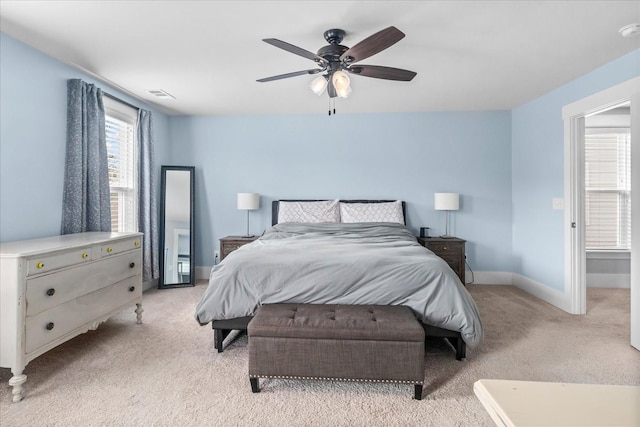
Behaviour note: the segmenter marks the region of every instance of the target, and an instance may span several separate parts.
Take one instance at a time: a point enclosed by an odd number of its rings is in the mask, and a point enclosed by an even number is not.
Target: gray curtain
[[[101,89],[78,79],[72,79],[67,82],[67,132],[62,222],[62,234],[68,234],[89,231],[111,231],[110,195],[106,144],[104,108]]]
[[[148,281],[159,278],[159,259],[158,244],[159,238],[157,220],[158,213],[156,205],[156,189],[154,177],[155,169],[154,153],[153,148],[154,144],[152,120],[151,112],[140,109],[138,118],[139,166],[138,174],[139,180],[139,217],[138,224],[140,232],[144,233],[143,246],[143,281]]]

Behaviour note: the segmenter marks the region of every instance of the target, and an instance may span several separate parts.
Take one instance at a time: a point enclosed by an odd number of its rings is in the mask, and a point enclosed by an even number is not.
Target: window
[[[585,200],[586,249],[629,250],[631,233],[630,166],[630,127],[585,127],[585,185],[586,189]]]
[[[112,232],[126,232],[137,231],[137,173],[136,162],[137,152],[136,148],[137,110],[110,98],[104,97],[106,142],[107,147],[111,209]]]

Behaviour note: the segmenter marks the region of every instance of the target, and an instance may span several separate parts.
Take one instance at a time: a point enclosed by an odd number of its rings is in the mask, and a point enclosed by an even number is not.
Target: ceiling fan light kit
[[[311,81],[309,88],[319,97],[326,91],[331,100],[337,97],[346,98],[352,93],[349,74],[381,79],[401,81],[410,81],[415,77],[416,73],[412,71],[384,66],[353,64],[374,55],[400,41],[406,35],[395,27],[391,26],[366,38],[350,48],[340,44],[346,33],[341,29],[332,29],[325,31],[324,38],[329,44],[319,49],[316,54],[283,41],[271,38],[262,41],[279,48],[314,61],[319,68],[299,71],[278,75],[256,80],[260,82],[266,82],[304,75],[324,73]]]
[[[326,89],[328,82],[326,77],[324,76],[319,76],[317,77],[311,81],[310,86],[309,86],[313,93],[319,96],[321,96],[326,90]]]
[[[640,34],[640,23],[634,23],[625,26],[619,29],[619,33],[624,37],[632,37],[637,35]]]

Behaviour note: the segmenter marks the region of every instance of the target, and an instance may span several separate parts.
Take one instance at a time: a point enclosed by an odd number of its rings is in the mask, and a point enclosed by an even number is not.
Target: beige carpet
[[[413,387],[407,385],[274,380],[261,382],[263,392],[251,394],[247,373],[247,337],[239,337],[220,355],[213,348],[213,334],[210,327],[199,327],[191,315],[207,284],[194,287],[144,293],[144,324],[135,325],[133,307],[90,332],[62,345],[31,362],[26,368],[25,400],[16,404],[10,403],[9,369],[1,369],[0,422],[2,426],[112,426],[267,425],[318,425],[487,426],[494,425],[472,391],[473,382],[483,378],[640,385],[640,353],[629,346],[629,289],[588,290],[588,316],[571,316],[510,286],[468,286],[469,290],[477,302],[485,328],[485,339],[479,347],[468,349],[466,362],[456,362],[452,349],[441,340],[430,341],[426,357],[425,395],[422,401],[411,400]]]

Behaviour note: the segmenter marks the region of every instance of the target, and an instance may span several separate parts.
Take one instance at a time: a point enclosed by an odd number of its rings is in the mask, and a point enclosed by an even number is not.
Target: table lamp
[[[247,210],[247,230],[246,237],[251,237],[249,230],[249,215],[251,210],[255,210],[259,209],[260,194],[256,193],[237,193],[237,210]]]
[[[453,238],[449,234],[449,228],[450,220],[449,216],[451,211],[459,210],[459,193],[434,193],[434,206],[435,210],[442,210],[446,211],[446,227],[445,234],[439,237],[446,238]]]

